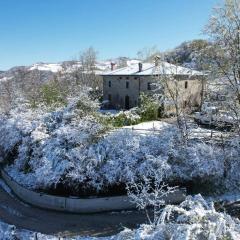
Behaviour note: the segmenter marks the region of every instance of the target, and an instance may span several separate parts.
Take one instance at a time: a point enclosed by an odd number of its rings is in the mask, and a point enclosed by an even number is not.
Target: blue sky
[[[17,65],[29,65],[36,62],[57,62],[65,60],[70,60],[76,57],[80,51],[92,45],[99,52],[98,59],[103,59],[120,56],[134,57],[139,49],[156,45],[161,50],[165,50],[173,48],[184,41],[204,37],[201,33],[202,28],[206,24],[212,9],[219,1],[215,0],[0,0],[0,70],[4,70]]]

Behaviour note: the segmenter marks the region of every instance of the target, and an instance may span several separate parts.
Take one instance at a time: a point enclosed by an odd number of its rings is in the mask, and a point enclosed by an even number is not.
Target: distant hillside
[[[66,61],[58,63],[38,63],[28,66],[17,66],[10,69],[6,71],[0,71],[0,83],[5,82],[11,79],[19,82],[26,81],[27,77],[39,79],[37,81],[41,82],[45,82],[49,80],[53,79],[56,74],[61,72],[61,74],[73,74],[80,71],[78,70],[86,71],[82,65],[80,61],[76,61],[72,60],[73,61]],[[111,70],[111,62],[115,63],[115,68],[130,66],[139,62],[139,60],[126,58],[127,57],[120,57],[118,58],[111,59],[104,61],[97,61],[93,70],[95,74],[99,75],[103,73]]]
[[[210,45],[209,41],[199,39],[201,40],[196,40],[184,42],[180,45],[172,50],[169,51],[164,53],[165,60],[169,62],[175,64],[173,63],[178,64],[192,69],[201,70],[206,70],[201,63],[204,59],[202,53],[207,50],[207,49]]]
[[[55,75],[59,73],[64,74],[72,75],[76,74],[80,72],[85,72],[87,71],[80,61],[73,60],[56,63],[36,63],[32,65],[28,66],[20,66],[14,67],[6,71],[0,71],[0,83],[5,82],[11,79],[15,82],[22,82],[27,81],[27,77],[28,78],[36,79],[37,82],[42,83],[53,79]],[[192,69],[201,70],[208,70],[201,64],[203,56],[202,52],[206,51],[210,45],[208,41],[204,40],[194,40],[192,41],[185,42],[180,45],[172,50],[163,53],[165,60],[171,63],[176,64],[187,67]],[[115,68],[130,66],[141,61],[136,59],[131,59],[127,57],[119,57],[117,58],[113,58],[103,61],[96,61],[95,66],[91,66],[91,71],[98,75],[111,70],[111,62],[115,63]],[[154,57],[157,53],[152,56]]]
[[[38,63],[28,66],[20,66],[14,67],[4,72],[0,72],[0,112],[2,111],[6,111],[11,107],[18,103],[18,99],[27,99],[34,104],[42,93],[47,90],[48,94],[53,95],[57,93],[52,93],[52,85],[58,86],[57,91],[64,95],[67,88],[71,93],[75,87],[71,88],[75,84],[91,88],[94,92],[94,97],[101,97],[102,83],[102,78],[98,75],[111,70],[111,63],[114,62],[114,67],[117,68],[126,66],[130,66],[139,62],[140,61],[123,57],[119,58],[111,59],[104,61],[97,61],[90,59],[92,61],[66,61],[58,63]],[[4,106],[4,110],[2,110],[1,105]]]

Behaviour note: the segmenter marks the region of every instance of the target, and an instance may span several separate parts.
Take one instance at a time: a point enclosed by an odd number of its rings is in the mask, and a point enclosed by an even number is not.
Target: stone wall
[[[126,96],[129,96],[129,108],[135,107],[138,105],[139,97],[141,92],[147,93],[151,93],[154,88],[151,84],[157,81],[153,76],[123,76],[110,75],[106,76],[103,76],[103,100],[111,100],[110,108],[122,109],[126,109],[126,105],[125,101]],[[201,76],[193,78],[188,78],[188,76],[181,76],[178,83],[180,95],[181,96],[180,100],[183,105],[186,102],[189,107],[201,106],[202,95],[203,79]],[[126,82],[129,82],[129,88],[126,88]],[[169,86],[174,88],[174,85],[170,83]],[[187,88],[185,88],[185,84],[187,81]],[[149,83],[151,89],[148,88]],[[109,82],[112,84],[109,87]],[[164,94],[168,94],[167,92]]]
[[[129,98],[129,109],[138,105],[139,95],[139,79],[132,76],[104,76],[103,79],[103,99],[105,100],[109,100],[109,94],[111,97],[111,101],[110,107],[112,107],[118,109],[125,109],[126,104],[125,103],[125,99],[127,95]],[[127,89],[126,85],[128,81],[128,87]],[[109,86],[109,81],[111,84],[111,86]]]
[[[62,211],[77,213],[89,213],[120,210],[131,209],[135,207],[129,200],[126,196],[122,196],[99,198],[91,198],[87,199],[71,198],[62,197],[50,195],[42,193],[38,193],[25,188],[17,183],[2,170],[1,173],[4,180],[18,198],[27,203],[41,208]]]
[[[62,211],[77,213],[92,213],[109,211],[126,210],[135,208],[134,204],[132,204],[127,196],[106,197],[102,198],[87,198],[83,199],[77,198],[69,198],[50,195],[43,193],[38,193],[25,188],[12,179],[4,170],[1,170],[1,174],[3,179],[17,197],[23,201],[27,203],[41,208]],[[185,191],[179,190],[170,194],[164,198],[165,201],[172,204],[175,203],[179,203],[186,199]]]

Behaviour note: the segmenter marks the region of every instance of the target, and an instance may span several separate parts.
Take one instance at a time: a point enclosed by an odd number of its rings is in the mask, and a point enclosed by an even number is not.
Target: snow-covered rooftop
[[[167,62],[162,62],[157,65],[159,66],[155,66],[155,63],[142,63],[142,71],[139,71],[139,64],[133,64],[129,66],[111,71],[107,72],[103,74],[104,76],[109,75],[173,75],[199,75],[203,76],[205,74],[202,72],[183,67],[174,65]]]

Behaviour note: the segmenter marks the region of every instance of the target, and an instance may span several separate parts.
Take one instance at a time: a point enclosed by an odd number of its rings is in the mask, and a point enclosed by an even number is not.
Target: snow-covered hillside
[[[34,70],[36,69],[40,71],[45,71],[58,72],[62,70],[62,68],[61,64],[50,64],[40,63],[36,63],[38,64],[34,64],[28,68],[30,69],[28,70]]]
[[[77,69],[82,67],[82,65],[80,61],[63,61],[65,62],[53,63],[36,63],[32,65],[23,67],[29,71],[37,70],[42,71],[47,71],[55,73],[58,72],[63,71],[70,72]],[[96,73],[99,74],[103,73],[103,72],[111,70],[111,62],[115,63],[115,68],[118,68],[120,63],[118,58],[115,59],[103,61],[97,61],[95,65]],[[130,66],[139,62],[141,61],[133,59],[127,59],[127,57],[125,61],[127,66]],[[13,72],[14,70],[20,68],[18,67],[14,67],[4,72],[0,72],[0,74],[5,75],[9,72]]]
[[[185,67],[197,70],[206,70],[208,69],[204,69],[202,62],[206,61],[207,63],[207,57],[203,55],[203,52],[206,52],[210,44],[208,41],[199,39],[200,40],[196,40],[184,42],[175,48],[164,53],[165,59],[171,63],[178,64]]]
[[[53,63],[36,63],[32,65],[28,66],[24,66],[14,67],[4,72],[0,72],[0,92],[1,90],[1,85],[12,80],[12,85],[20,85],[24,82],[28,82],[28,78],[35,79],[38,83],[47,82],[53,79],[56,74],[61,73],[61,75],[72,75],[76,74],[76,72],[80,73],[82,71],[85,73],[89,72],[81,67],[83,66],[80,61],[63,61],[65,62]],[[122,67],[122,64],[129,66],[133,65],[139,62],[139,60],[124,58],[124,62],[121,62],[118,58],[104,61],[97,61],[93,71],[96,75],[100,75],[111,70],[111,63],[115,63],[114,68]],[[3,87],[6,89],[6,86]]]

